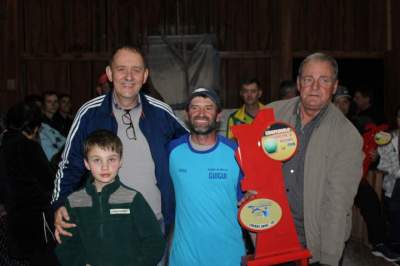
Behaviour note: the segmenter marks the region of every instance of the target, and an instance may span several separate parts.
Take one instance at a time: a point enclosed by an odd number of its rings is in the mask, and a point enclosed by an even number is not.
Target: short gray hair
[[[298,76],[301,77],[304,66],[308,63],[312,61],[319,61],[326,62],[330,64],[333,70],[334,74],[334,79],[336,80],[338,77],[338,65],[336,60],[331,56],[323,53],[317,52],[318,53],[314,53],[308,56],[301,62],[298,73]]]

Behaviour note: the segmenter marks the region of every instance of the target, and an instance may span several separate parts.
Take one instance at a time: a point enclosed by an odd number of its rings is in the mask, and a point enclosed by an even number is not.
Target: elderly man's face
[[[300,95],[302,105],[305,110],[315,111],[319,111],[331,101],[333,95],[336,91],[338,81],[334,79],[334,71],[329,63],[324,61],[319,61],[315,60],[309,62],[303,66],[301,77],[298,77],[297,82],[298,88]]]
[[[106,68],[106,72],[109,80],[113,82],[115,94],[118,100],[130,101],[131,100],[136,101],[139,92],[142,86],[146,82],[148,75],[148,70],[145,66],[142,56],[138,53],[127,49],[120,49],[114,56],[113,60],[112,65]]]

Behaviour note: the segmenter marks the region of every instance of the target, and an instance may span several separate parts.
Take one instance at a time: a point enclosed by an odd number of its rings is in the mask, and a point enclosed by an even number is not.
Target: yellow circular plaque
[[[272,200],[265,198],[258,198],[249,201],[243,205],[240,209],[239,214],[239,220],[242,225],[247,229],[251,231],[256,232],[269,229],[278,224],[282,216],[282,210],[279,204]]]
[[[285,161],[292,157],[295,152],[296,152],[298,140],[297,141],[297,136],[293,128],[286,124],[278,122],[273,124],[265,130],[264,135],[261,140],[262,148],[265,154],[269,156],[272,159],[280,161]]]
[[[379,131],[381,132],[376,133],[374,137],[375,141],[378,145],[384,145],[388,144],[391,140],[392,139],[392,135],[389,133],[383,131]]]

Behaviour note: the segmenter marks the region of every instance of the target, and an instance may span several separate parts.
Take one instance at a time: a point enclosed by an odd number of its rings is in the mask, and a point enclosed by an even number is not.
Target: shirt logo
[[[119,214],[130,214],[130,209],[110,209],[110,215]]]
[[[209,173],[208,177],[209,179],[218,180],[227,179],[227,169],[219,168],[210,168],[208,169]]]

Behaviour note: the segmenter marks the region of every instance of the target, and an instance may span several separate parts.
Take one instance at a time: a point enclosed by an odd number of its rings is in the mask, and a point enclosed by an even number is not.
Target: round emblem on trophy
[[[282,215],[282,210],[279,204],[272,200],[265,198],[258,198],[251,200],[242,205],[239,211],[239,220],[242,226],[251,231],[256,232],[269,229],[278,224],[281,219]]]
[[[293,128],[284,123],[278,122],[269,126],[265,131],[262,137],[261,142],[262,148],[265,154],[274,160],[283,161],[287,160],[293,156],[296,151],[298,142],[296,133]]]
[[[381,132],[376,133],[374,137],[375,141],[377,145],[384,145],[388,144],[391,140],[392,139],[392,135],[389,133],[383,131],[379,131]]]

